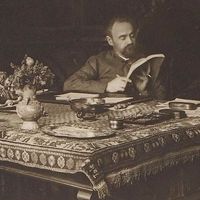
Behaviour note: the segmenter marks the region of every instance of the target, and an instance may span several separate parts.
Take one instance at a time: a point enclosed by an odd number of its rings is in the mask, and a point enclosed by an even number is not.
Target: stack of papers
[[[99,97],[99,94],[82,93],[75,93],[71,92],[69,93],[62,94],[60,95],[56,95],[56,100],[67,100],[65,101],[77,99],[88,98],[92,98]]]
[[[97,98],[101,96],[98,94],[82,93],[75,93],[71,92],[69,93],[62,94],[60,95],[56,95],[56,100],[63,100],[67,101],[76,99],[91,98]],[[103,98],[106,104],[113,104],[123,102],[121,101],[131,100],[134,98],[132,97],[106,97],[104,98]]]
[[[104,99],[106,104],[113,104],[122,102],[127,100],[131,100],[134,98],[132,97],[104,97],[106,98],[102,98]]]

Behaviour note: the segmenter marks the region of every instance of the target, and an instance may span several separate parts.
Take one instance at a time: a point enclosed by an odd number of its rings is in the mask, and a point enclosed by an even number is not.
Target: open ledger
[[[139,67],[148,61],[156,61],[160,62],[160,66],[161,65],[165,57],[164,54],[153,54],[151,55],[150,55],[144,58],[141,58],[132,64],[127,75],[127,80],[128,80],[133,72]]]

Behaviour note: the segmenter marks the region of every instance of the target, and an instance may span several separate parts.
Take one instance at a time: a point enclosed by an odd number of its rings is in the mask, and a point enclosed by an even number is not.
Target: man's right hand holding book
[[[116,74],[116,78],[115,78],[109,82],[108,83],[107,85],[106,92],[114,93],[115,92],[121,92],[125,91],[125,89],[128,81],[129,82],[131,83],[132,81],[126,77],[121,76],[117,75]]]
[[[107,85],[106,92],[112,92],[110,93],[119,92],[124,92],[126,88],[128,82],[134,84],[137,89],[139,93],[143,93],[146,90],[148,82],[149,82],[149,78],[150,76],[148,72],[142,70],[141,69],[140,74],[135,74],[135,75],[132,82],[131,78],[130,80],[129,78],[117,75],[115,79],[111,80]]]

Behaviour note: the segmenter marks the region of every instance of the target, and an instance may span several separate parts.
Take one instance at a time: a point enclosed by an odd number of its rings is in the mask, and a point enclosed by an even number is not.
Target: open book
[[[150,60],[155,62],[158,67],[160,67],[165,57],[164,54],[153,54],[146,57],[147,58],[142,58],[138,60],[132,64],[127,75],[127,79],[129,79],[131,75],[138,67],[142,65],[148,61],[150,61]]]

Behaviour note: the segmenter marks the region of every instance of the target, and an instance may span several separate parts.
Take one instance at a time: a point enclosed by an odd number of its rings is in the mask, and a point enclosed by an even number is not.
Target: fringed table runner
[[[20,129],[20,121],[15,113],[1,113],[0,118],[0,124],[1,128],[0,137],[0,160],[19,164],[24,166],[64,173],[71,173],[82,172],[87,176],[93,185],[93,189],[97,191],[100,198],[106,197],[109,193],[110,189],[119,187],[125,184],[129,184],[136,180],[151,174],[155,174],[165,168],[181,163],[190,161],[200,157],[200,118],[188,118],[177,120],[173,120],[153,125],[144,126],[129,124],[124,127],[124,129],[114,131],[109,129],[108,123],[104,118],[91,122],[82,121],[76,124],[80,127],[87,128],[89,127],[104,131],[113,131],[113,134],[108,137],[84,139],[79,139],[63,137],[55,137],[44,133],[42,128],[45,128],[46,124],[39,130],[31,133]],[[67,127],[73,123],[65,122]],[[45,122],[47,124],[48,118]]]

